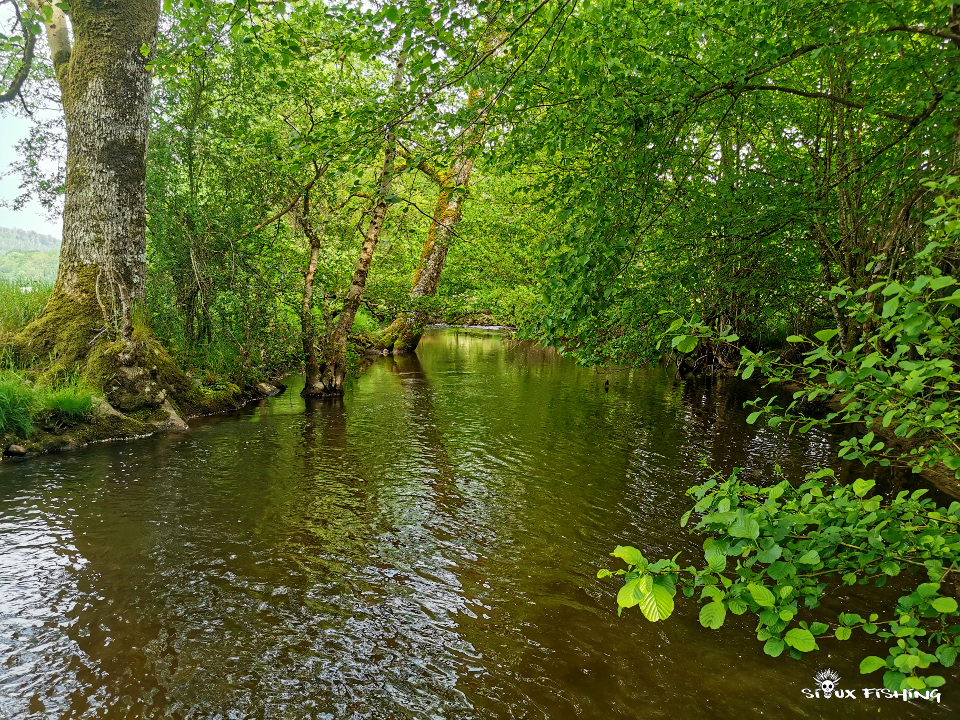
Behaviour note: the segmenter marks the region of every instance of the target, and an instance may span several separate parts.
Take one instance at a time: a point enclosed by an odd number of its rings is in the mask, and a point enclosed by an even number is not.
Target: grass
[[[37,400],[35,391],[13,375],[9,374],[0,378],[0,434],[11,433],[21,437],[27,437],[34,431],[33,420]]]
[[[25,439],[33,434],[36,425],[53,426],[71,425],[81,421],[91,414],[93,407],[93,396],[88,390],[74,380],[69,380],[58,387],[34,387],[14,372],[0,372],[0,435],[9,433]]]
[[[53,283],[40,281],[23,281],[0,278],[0,332],[12,332],[22,328],[39,315],[46,303],[52,291]],[[28,292],[24,292],[22,288],[33,288]]]

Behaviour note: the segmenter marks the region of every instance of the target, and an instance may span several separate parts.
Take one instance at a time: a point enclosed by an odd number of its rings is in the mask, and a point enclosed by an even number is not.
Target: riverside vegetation
[[[69,443],[183,425],[182,417],[233,407],[262,379],[303,367],[306,397],[340,397],[364,353],[413,353],[430,321],[505,324],[588,365],[643,363],[670,354],[682,375],[735,371],[776,383],[778,398],[757,406],[752,419],[804,429],[843,424],[860,429],[843,447],[840,462],[899,464],[944,477],[958,474],[957,193],[960,170],[960,5],[949,2],[838,3],[803,0],[660,1],[626,6],[612,0],[513,2],[189,2],[137,0],[125,6],[16,0],[5,4],[1,100],[9,113],[58,96],[63,117],[43,124],[22,144],[18,164],[28,196],[64,210],[57,282],[28,294],[3,284],[2,357],[5,444],[74,425]],[[704,626],[718,628],[727,613],[757,612],[760,639],[769,655],[813,651],[831,625],[797,619],[838,583],[881,581],[912,568],[928,574],[883,620],[871,610],[844,614],[832,629],[838,641],[861,629],[895,643],[886,658],[868,657],[863,670],[884,669],[888,689],[936,687],[941,677],[924,672],[934,664],[950,667],[958,649],[956,617],[957,505],[937,509],[919,496],[873,497],[869,479],[835,489],[826,470],[807,479],[774,477],[762,484],[713,477],[693,489],[698,531],[708,534],[703,569],[647,560],[633,547],[615,551],[628,565],[618,601],[659,621],[671,613],[678,583],[702,594]],[[103,134],[104,118],[119,118],[112,136]],[[44,171],[66,148],[64,168]]]

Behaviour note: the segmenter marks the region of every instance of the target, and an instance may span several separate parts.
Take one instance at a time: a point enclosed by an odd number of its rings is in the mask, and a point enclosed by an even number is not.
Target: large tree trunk
[[[87,361],[97,338],[131,340],[132,306],[144,297],[145,269],[145,180],[151,85],[151,74],[141,48],[154,46],[159,12],[158,0],[75,0],[69,4],[74,40],[72,48],[62,11],[56,6],[46,29],[60,90],[67,132],[67,158],[63,234],[58,277],[48,305],[36,321],[24,329],[17,342],[20,349],[39,359],[53,358],[56,364],[69,369]]]
[[[167,397],[187,399],[194,386],[163,349],[134,334],[133,308],[144,299],[146,246],[145,182],[151,87],[148,50],[154,46],[159,15],[159,0],[73,0],[70,4],[71,43],[66,16],[58,6],[45,6],[47,37],[60,90],[67,134],[67,157],[63,230],[58,276],[46,308],[12,342],[12,350],[52,381],[66,373],[78,375],[87,386],[102,392],[113,407],[123,412],[146,411],[144,417],[167,426],[186,427]],[[41,0],[28,0],[37,9]]]
[[[326,340],[322,349],[323,357],[315,375],[308,372],[307,381],[301,395],[305,397],[339,396],[343,394],[343,388],[347,373],[347,355],[348,339],[361,302],[374,253],[391,203],[390,194],[396,169],[397,141],[395,127],[388,126],[385,139],[383,164],[379,177],[378,187],[361,250],[344,304],[333,332]],[[401,52],[397,62],[393,78],[393,94],[398,95],[405,65],[405,55]]]

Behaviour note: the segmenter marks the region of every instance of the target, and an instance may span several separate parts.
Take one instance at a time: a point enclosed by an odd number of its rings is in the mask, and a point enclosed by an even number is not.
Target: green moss
[[[77,285],[81,291],[75,296],[54,290],[42,313],[13,338],[11,347],[21,363],[28,365],[41,365],[54,372],[71,372],[79,365],[84,363],[90,351],[90,343],[103,328],[105,321],[99,305],[96,300],[96,269],[91,266],[85,266],[78,271]]]

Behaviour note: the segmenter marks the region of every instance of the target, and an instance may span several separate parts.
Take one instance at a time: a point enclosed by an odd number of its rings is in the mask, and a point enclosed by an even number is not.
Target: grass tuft
[[[73,425],[87,418],[93,412],[93,397],[90,391],[74,380],[69,380],[58,387],[33,387],[17,374],[9,371],[0,373],[0,435],[10,433],[25,439],[33,434],[36,425]]]
[[[0,332],[11,332],[21,329],[38,316],[46,304],[52,291],[53,283],[41,281],[23,281],[0,278]]]
[[[33,420],[37,400],[35,391],[18,378],[9,375],[0,377],[0,433],[13,433],[21,437],[28,437],[33,431]]]

